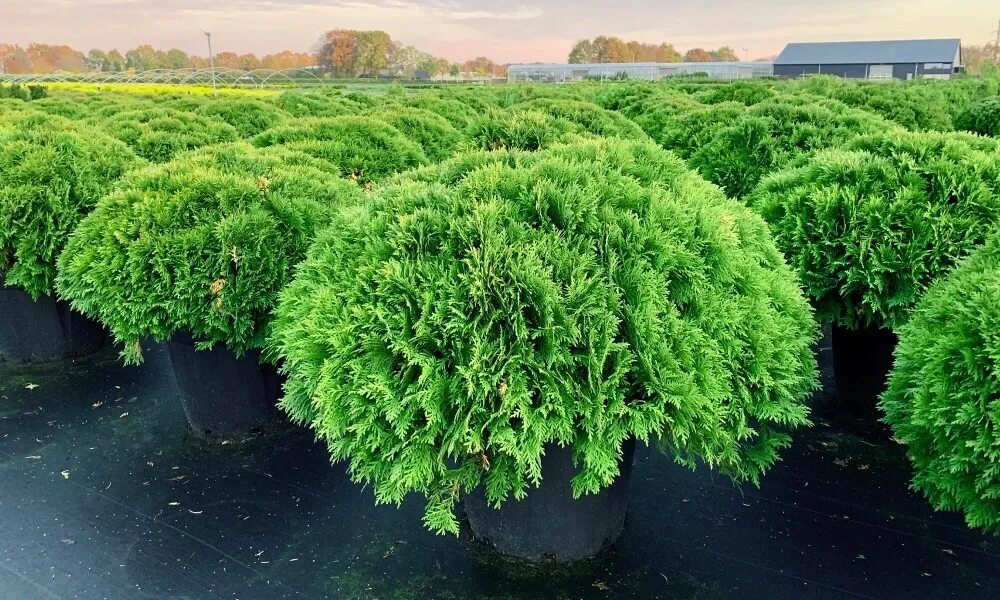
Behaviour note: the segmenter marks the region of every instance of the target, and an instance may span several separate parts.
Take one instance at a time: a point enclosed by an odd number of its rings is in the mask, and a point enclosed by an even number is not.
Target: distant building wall
[[[948,78],[952,73],[954,66],[950,63],[896,63],[889,65],[852,64],[808,64],[800,65],[778,64],[774,65],[774,75],[783,78],[794,78],[807,75],[822,74],[827,74],[849,79],[877,79],[890,78],[889,71],[893,79],[905,80],[922,77]],[[885,76],[880,76],[880,72],[885,72]],[[886,69],[879,69],[880,65]]]

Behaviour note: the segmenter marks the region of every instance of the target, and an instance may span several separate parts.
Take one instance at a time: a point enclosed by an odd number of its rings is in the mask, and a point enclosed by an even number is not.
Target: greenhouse
[[[738,62],[642,63],[545,64],[513,64],[508,67],[508,82],[563,82],[608,79],[658,80],[671,77],[701,75],[711,79],[726,80],[746,79],[760,77],[768,77],[773,75],[773,63],[766,61],[744,61]]]

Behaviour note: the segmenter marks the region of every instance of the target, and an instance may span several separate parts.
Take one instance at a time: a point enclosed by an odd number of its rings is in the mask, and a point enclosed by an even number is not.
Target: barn
[[[907,80],[917,78],[931,78],[948,79],[962,67],[961,44],[960,39],[929,39],[921,40],[861,41],[806,43],[789,43],[774,62],[774,75],[783,78],[792,78],[813,74],[828,74],[850,79],[888,80],[892,79]]]

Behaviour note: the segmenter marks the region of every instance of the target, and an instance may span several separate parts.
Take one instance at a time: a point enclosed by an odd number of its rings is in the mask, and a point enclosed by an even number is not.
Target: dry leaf
[[[71,472],[68,470],[63,470],[61,473],[64,478],[65,479],[69,479]]]
[[[30,390],[38,389],[39,385],[32,383],[27,383],[29,384],[25,385],[25,389]]]

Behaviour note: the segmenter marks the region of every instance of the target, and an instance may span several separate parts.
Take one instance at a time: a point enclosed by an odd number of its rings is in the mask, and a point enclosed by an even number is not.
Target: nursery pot
[[[14,287],[4,287],[4,282],[0,277],[0,362],[17,363],[50,361],[76,357],[94,352],[105,346],[107,334],[101,325],[72,310],[68,304],[51,296],[42,296],[35,300],[23,289]]]
[[[260,351],[250,351],[239,357],[221,343],[206,351],[196,351],[194,341],[188,332],[178,332],[167,343],[180,394],[180,400],[189,423],[195,435],[202,437],[236,437],[258,431],[278,417],[276,404],[280,394],[281,380],[275,367],[260,363]]]
[[[854,330],[833,326],[832,331],[832,353],[834,377],[839,405],[850,412],[864,416],[876,414],[879,396],[885,389],[888,376],[893,364],[893,352],[897,343],[897,337],[892,331],[872,326]]]
[[[533,561],[547,560],[565,562],[587,558],[598,553],[602,547],[616,540],[622,534],[626,512],[628,487],[635,450],[635,439],[624,443],[619,475],[611,485],[597,493],[573,499],[571,481],[578,471],[572,460],[572,449],[549,445],[542,460],[543,480],[538,488],[530,488],[524,500],[508,499],[497,510],[487,504],[484,488],[480,486],[465,499],[466,516],[474,536],[501,553]]]

